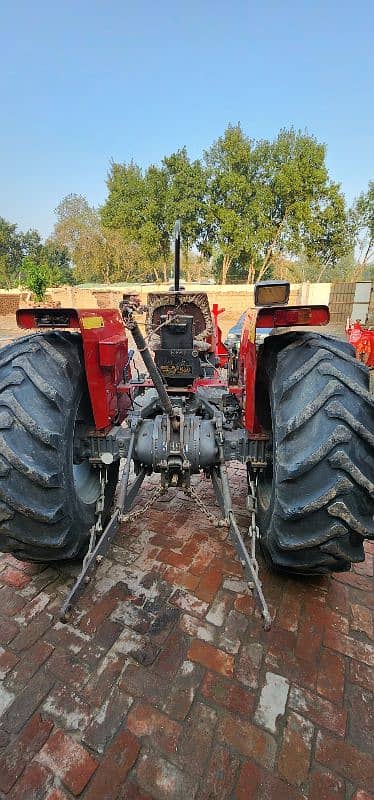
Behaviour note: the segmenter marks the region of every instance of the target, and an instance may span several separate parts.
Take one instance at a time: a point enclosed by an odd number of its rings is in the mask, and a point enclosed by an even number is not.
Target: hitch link
[[[249,534],[251,541],[251,555],[249,555],[238,526],[232,506],[232,500],[223,448],[223,440],[222,419],[217,415],[215,420],[217,432],[216,440],[219,454],[219,466],[213,470],[212,476],[215,493],[219,504],[229,525],[229,531],[231,539],[244,569],[248,583],[253,588],[263,616],[265,630],[270,630],[272,619],[262,589],[262,585],[259,576],[259,569],[255,551],[256,541],[259,537],[259,530],[256,524],[256,519],[255,515],[257,506],[256,491],[257,481],[250,484],[251,523],[249,527]]]

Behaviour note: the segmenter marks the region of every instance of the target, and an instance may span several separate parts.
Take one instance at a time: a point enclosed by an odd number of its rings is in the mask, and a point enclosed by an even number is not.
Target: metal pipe
[[[180,291],[180,260],[181,238],[181,229],[180,220],[177,220],[175,224],[174,231],[174,289],[175,293]]]
[[[213,485],[220,507],[223,506],[225,517],[229,524],[229,531],[235,548],[244,568],[248,580],[254,584],[254,590],[257,594],[259,600],[264,621],[265,630],[269,630],[272,622],[266,601],[262,590],[262,586],[258,575],[242,537],[233,511],[231,493],[229,484],[228,475],[221,438],[218,430],[217,442],[219,457],[219,464],[218,469],[213,479]]]

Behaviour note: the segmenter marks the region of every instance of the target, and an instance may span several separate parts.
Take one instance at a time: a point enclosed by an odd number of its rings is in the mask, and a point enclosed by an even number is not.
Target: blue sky
[[[213,0],[168,1],[87,0],[1,0],[0,11],[0,215],[24,228],[37,227],[44,236],[52,232],[55,205],[69,192],[83,193],[94,206],[102,203],[106,195],[105,180],[110,159],[148,164],[186,144],[191,157],[198,157],[223,131],[228,123],[240,121],[245,132],[253,138],[274,137],[280,128],[293,125],[314,134],[328,146],[327,160],[331,176],[340,182],[349,202],[374,178],[374,49],[372,43],[374,12],[370,2],[320,2],[253,2]]]

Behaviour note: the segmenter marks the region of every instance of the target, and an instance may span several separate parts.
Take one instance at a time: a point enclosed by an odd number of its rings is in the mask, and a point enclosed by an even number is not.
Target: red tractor
[[[174,486],[204,504],[191,483],[191,476],[202,473],[211,478],[222,515],[221,521],[206,509],[213,523],[227,526],[248,579],[254,585],[267,625],[271,622],[259,580],[255,549],[257,539],[268,566],[281,572],[306,575],[349,570],[352,563],[364,560],[363,540],[373,537],[373,399],[368,390],[368,369],[355,358],[352,345],[313,331],[330,320],[327,306],[288,306],[289,286],[286,282],[262,282],[255,287],[255,308],[248,311],[239,350],[226,351],[221,341],[216,305],[212,316],[206,294],[183,291],[179,284],[179,256],[180,234],[176,234],[174,291],[148,295],[144,336],[136,319],[138,300],[125,296],[119,310],[80,310],[65,308],[31,308],[17,311],[17,323],[28,333],[2,349],[0,357],[0,549],[24,560],[50,562],[83,557],[83,570],[63,607],[65,613],[113,538],[118,524],[142,513],[130,510],[145,475],[159,473],[160,481],[145,507]],[[247,465],[249,534],[242,536],[233,511],[226,464],[233,460]],[[146,368],[143,374],[133,366],[134,351],[129,350],[126,329],[130,332]],[[281,329],[256,348],[256,330],[261,328]],[[116,496],[120,459],[126,460]],[[312,331],[287,331],[298,326],[312,326]]]

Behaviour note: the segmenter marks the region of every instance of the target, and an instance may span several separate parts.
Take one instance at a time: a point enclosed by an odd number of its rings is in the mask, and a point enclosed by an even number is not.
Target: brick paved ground
[[[265,591],[276,618],[271,632],[265,633],[258,613],[241,580],[241,569],[223,532],[210,527],[196,508],[180,494],[157,504],[147,517],[118,535],[108,560],[102,561],[95,581],[81,600],[71,625],[62,626],[55,615],[72,575],[72,568],[62,571],[18,563],[8,556],[0,559],[0,796],[9,800],[63,800],[80,796],[86,800],[198,800],[251,799],[369,800],[373,787],[373,632],[372,609],[373,544],[367,546],[367,561],[353,572],[328,579],[294,580],[263,574]],[[243,507],[245,483],[243,469],[231,470],[237,508]],[[208,483],[202,482],[199,488],[209,497]]]

